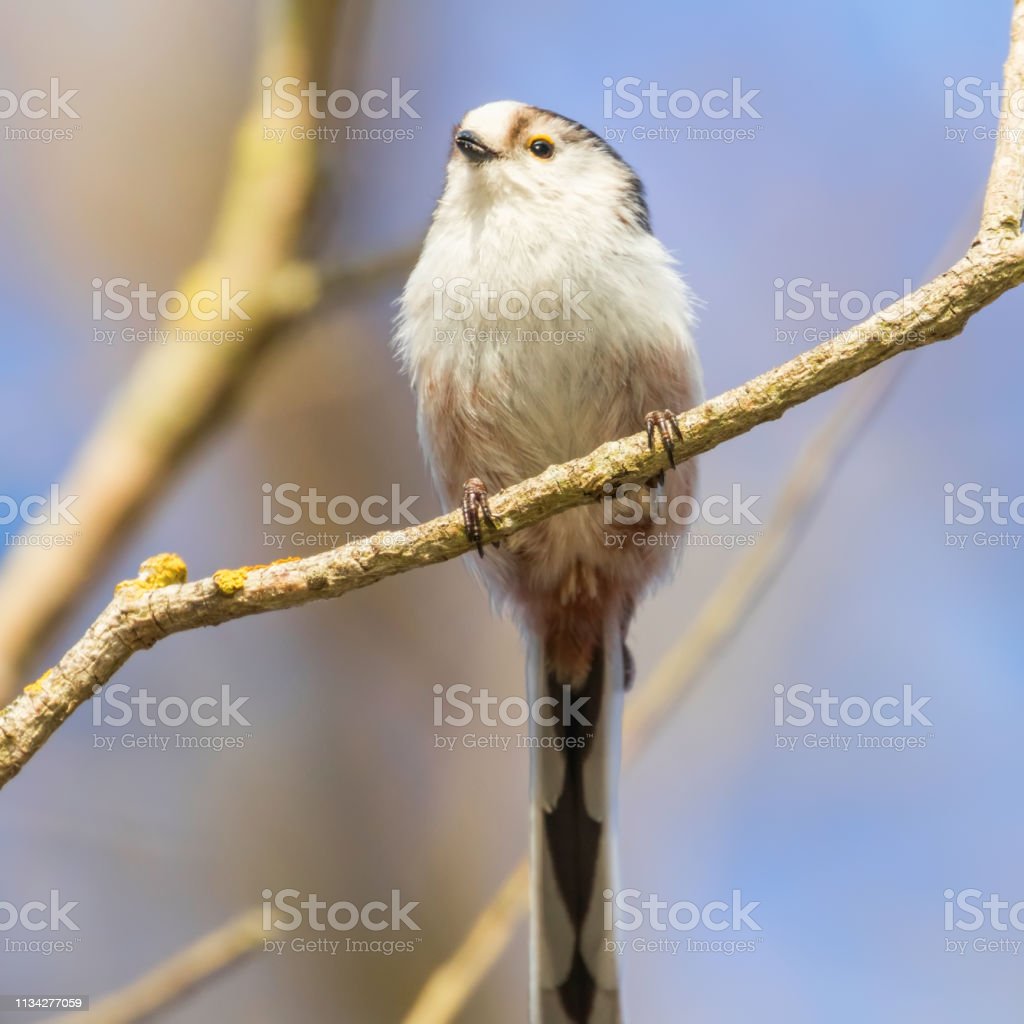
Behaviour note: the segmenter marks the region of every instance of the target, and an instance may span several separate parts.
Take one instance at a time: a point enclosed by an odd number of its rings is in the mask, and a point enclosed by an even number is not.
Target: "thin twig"
[[[98,1002],[91,1007],[87,1017],[91,1024],[126,1024],[141,1021],[176,1002],[256,948],[270,934],[262,929],[262,909],[256,908],[239,915],[174,955],[122,990]],[[80,1024],[82,1015],[79,1011],[49,1019],[45,1024]]]
[[[528,906],[529,880],[528,862],[524,857],[508,877],[497,894],[479,915],[453,955],[432,972],[411,1010],[402,1020],[402,1024],[428,1024],[452,1020],[462,1008],[481,980],[487,975],[509,943]]]

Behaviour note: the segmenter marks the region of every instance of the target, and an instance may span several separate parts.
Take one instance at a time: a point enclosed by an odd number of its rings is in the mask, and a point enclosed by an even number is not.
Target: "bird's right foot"
[[[464,527],[468,538],[477,548],[479,555],[483,558],[483,523],[493,529],[496,528],[489,506],[487,488],[479,478],[472,478],[464,484],[463,491],[462,512]]]

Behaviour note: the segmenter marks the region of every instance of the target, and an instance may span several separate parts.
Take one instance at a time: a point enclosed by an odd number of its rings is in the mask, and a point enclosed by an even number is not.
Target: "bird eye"
[[[551,138],[546,135],[540,134],[532,136],[528,141],[527,146],[528,150],[535,156],[541,159],[550,159],[554,152],[554,144]]]

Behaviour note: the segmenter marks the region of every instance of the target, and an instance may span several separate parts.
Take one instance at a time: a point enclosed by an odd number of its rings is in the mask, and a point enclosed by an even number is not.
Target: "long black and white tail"
[[[617,885],[616,801],[620,754],[624,673],[621,620],[617,614],[604,624],[601,645],[592,652],[589,667],[576,678],[562,678],[540,636],[529,645],[528,690],[534,713],[531,719],[531,835],[530,1024],[621,1024],[619,965],[612,932],[605,930],[605,893]],[[539,717],[558,719],[555,725],[537,723]],[[549,707],[536,703],[542,697],[554,698]],[[578,716],[564,714],[576,702]]]

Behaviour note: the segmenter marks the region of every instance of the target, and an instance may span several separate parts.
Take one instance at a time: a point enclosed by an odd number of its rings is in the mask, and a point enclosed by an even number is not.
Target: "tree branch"
[[[417,527],[373,536],[309,558],[216,572],[213,576],[187,584],[185,565],[177,556],[161,555],[143,564],[138,579],[119,585],[113,600],[85,634],[59,662],[0,712],[0,787],[16,775],[60,724],[139,649],[148,648],[169,634],[334,597],[400,573],[457,557],[471,549],[458,514],[450,513]],[[1024,201],[1024,131],[1001,134],[986,194],[981,232],[969,251],[949,270],[870,319],[786,363],[679,416],[683,440],[675,446],[682,460],[712,449],[903,352],[957,336],[976,312],[1024,280],[1024,245],[1020,233],[1020,214]],[[602,499],[605,484],[649,479],[668,466],[666,452],[648,449],[645,434],[637,433],[496,494],[491,504],[496,526],[487,539],[503,538],[566,510]],[[1024,0],[1016,0],[1007,81],[1024,80]],[[1013,127],[1016,122],[1006,93],[1003,104],[1003,125]]]
[[[1012,20],[1010,53],[1004,66],[1003,93],[995,151],[984,203],[979,241],[991,240],[994,245],[1003,240],[1015,241],[1019,238],[1024,207],[1024,162],[1021,158],[1024,132],[1024,111],[1021,107],[1024,96],[1024,8],[1021,0],[1014,0],[1014,11]]]
[[[207,578],[186,584],[184,563],[175,556],[158,556],[143,565],[139,579],[120,585],[113,601],[59,663],[0,712],[0,787],[13,778],[66,717],[106,682],[136,650],[147,648],[169,634],[341,595],[394,575],[454,558],[471,550],[459,514],[451,513],[418,526],[379,534],[318,555],[269,565],[220,571]],[[679,460],[706,452],[902,352],[956,336],[975,312],[1024,279],[1024,248],[1017,237],[969,251],[953,268],[909,296],[898,313],[890,307],[868,321],[778,367],[679,416],[683,440],[676,445]],[[649,451],[645,433],[607,444],[587,456],[550,469],[495,496],[491,503],[496,526],[487,539],[505,537],[566,510],[601,499],[606,483],[647,480],[669,466],[664,451]]]

